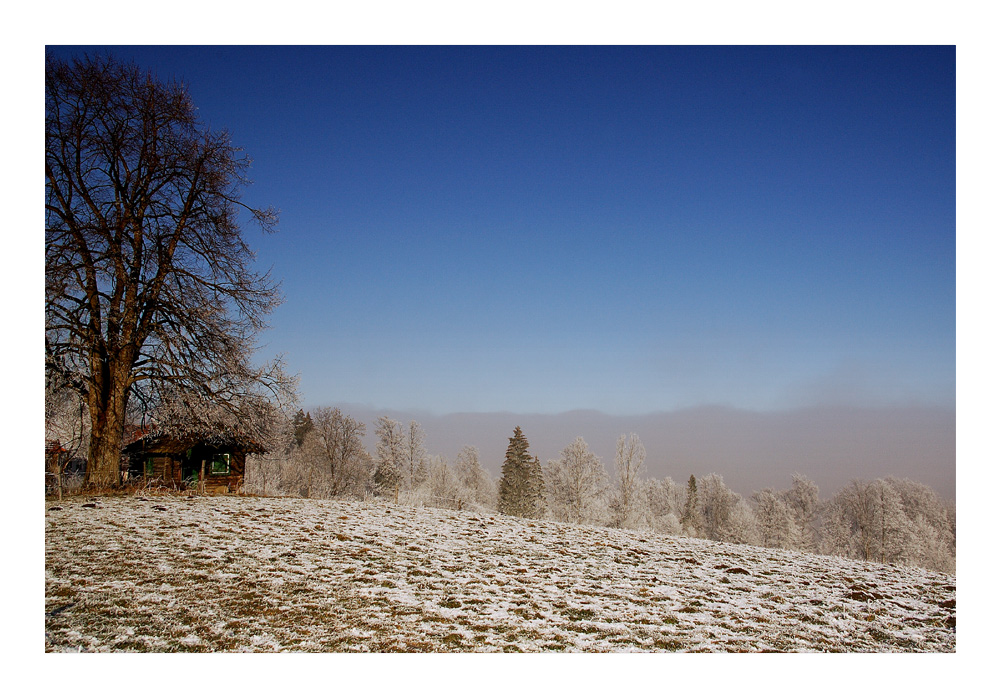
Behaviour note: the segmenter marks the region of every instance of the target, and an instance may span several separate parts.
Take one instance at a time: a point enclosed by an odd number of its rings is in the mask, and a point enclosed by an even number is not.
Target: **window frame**
[[[231,473],[232,465],[232,454],[228,452],[220,452],[212,455],[208,471],[208,475],[227,475]],[[224,464],[224,468],[221,466],[217,467],[217,464]]]

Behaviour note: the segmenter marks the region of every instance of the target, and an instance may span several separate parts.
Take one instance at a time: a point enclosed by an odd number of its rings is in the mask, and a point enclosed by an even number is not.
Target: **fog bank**
[[[544,462],[557,457],[561,449],[581,435],[604,463],[609,474],[613,474],[616,438],[623,433],[636,432],[647,450],[647,476],[685,482],[690,475],[721,474],[729,487],[747,496],[764,487],[783,489],[790,485],[792,472],[799,472],[818,484],[823,498],[830,497],[853,478],[872,479],[888,476],[906,477],[930,486],[948,501],[955,498],[956,446],[956,411],[945,408],[917,407],[868,408],[820,407],[774,412],[758,412],[721,407],[706,407],[634,416],[613,416],[594,411],[575,411],[552,415],[499,413],[465,413],[444,415],[377,409],[355,405],[338,405],[343,411],[368,424],[367,446],[374,451],[374,421],[383,414],[402,422],[419,421],[426,433],[427,452],[445,456],[451,463],[464,444],[478,446],[484,466],[498,477],[509,438],[515,426],[521,426],[534,454]]]

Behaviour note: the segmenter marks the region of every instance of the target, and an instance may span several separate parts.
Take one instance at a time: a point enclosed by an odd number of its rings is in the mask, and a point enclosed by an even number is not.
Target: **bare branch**
[[[150,74],[105,56],[67,62],[49,59],[46,70],[46,367],[85,397],[92,418],[91,461],[109,479],[115,447],[120,445],[129,396],[147,395],[155,405],[170,405],[175,419],[178,404],[196,410],[223,410],[235,421],[259,415],[261,399],[286,398],[295,387],[278,362],[262,367],[253,367],[254,338],[281,297],[269,273],[255,271],[253,252],[244,240],[237,213],[244,208],[264,231],[273,232],[277,217],[272,209],[255,209],[240,202],[250,160],[233,146],[227,133],[210,131],[198,122],[194,107],[183,85],[161,83]],[[229,423],[217,416],[206,417],[190,414],[192,422]]]

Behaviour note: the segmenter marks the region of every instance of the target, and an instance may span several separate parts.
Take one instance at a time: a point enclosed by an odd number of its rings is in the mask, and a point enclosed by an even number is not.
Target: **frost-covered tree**
[[[881,479],[873,483],[875,502],[875,529],[873,533],[875,555],[875,559],[881,562],[902,562],[905,558],[905,552],[910,545],[912,533],[909,521],[905,513],[901,497],[888,481]]]
[[[463,499],[476,502],[479,506],[493,508],[496,504],[496,486],[486,469],[482,466],[478,449],[468,445],[462,448],[455,460],[455,472],[463,492]]]
[[[214,439],[227,440],[233,437],[256,445],[265,451],[279,450],[286,453],[295,443],[287,412],[280,405],[264,396],[251,393],[232,397],[228,404],[221,404],[210,396],[187,390],[182,386],[166,385],[159,388],[153,401],[145,401],[142,419],[151,433],[182,438],[194,436],[201,440],[210,441]]]
[[[577,437],[575,441],[561,450],[559,459],[549,460],[543,471],[549,512],[555,520],[573,523],[596,523],[602,511],[601,500],[607,489],[607,475],[601,459],[591,451],[582,437]]]
[[[164,83],[136,66],[108,57],[89,57],[69,62],[47,57],[45,87],[45,359],[47,372],[75,390],[87,404],[89,420],[88,481],[100,487],[119,484],[119,460],[129,403],[136,398],[156,403],[164,386],[230,412],[239,421],[247,416],[241,411],[261,397],[291,402],[294,385],[277,360],[261,367],[254,365],[255,337],[265,326],[265,318],[280,301],[277,286],[266,273],[258,273],[241,230],[245,214],[269,232],[277,222],[274,211],[249,207],[240,200],[250,160],[240,153],[225,131],[212,131],[200,121],[186,89],[181,83]]]
[[[282,492],[294,496],[308,498],[329,498],[331,490],[331,479],[326,457],[324,445],[320,435],[313,429],[305,434],[301,445],[296,444],[287,458],[282,461],[280,485]]]
[[[796,536],[796,526],[792,508],[772,489],[768,488],[754,493],[751,498],[754,508],[762,545],[775,548],[793,549]]]
[[[427,491],[429,502],[432,506],[459,507],[463,506],[462,495],[462,488],[458,478],[444,457],[437,455],[430,457],[427,469],[427,476],[421,486]]]
[[[650,479],[643,482],[649,515],[649,523],[655,532],[669,535],[679,535],[682,531],[681,519],[684,509],[684,491],[669,477],[665,477],[661,480]]]
[[[911,535],[907,538],[906,545],[901,556],[901,562],[905,564],[924,567],[954,574],[956,565],[955,552],[955,538],[938,528],[932,520],[925,517],[922,513],[918,513],[909,519]]]
[[[313,429],[306,434],[313,434],[319,447],[319,454],[329,473],[329,493],[330,497],[363,496],[371,475],[371,459],[364,446],[362,439],[366,432],[366,425],[345,414],[338,408],[322,407],[316,409],[316,417],[310,419]]]
[[[617,439],[615,461],[615,488],[610,501],[611,524],[620,528],[636,528],[644,522],[645,504],[640,496],[640,486],[646,455],[645,449],[635,432],[627,435],[623,434]]]
[[[736,502],[739,497],[726,486],[721,475],[714,472],[699,479],[697,489],[700,512],[704,527],[702,536],[710,540],[726,541],[726,527]]]
[[[376,438],[375,469],[372,478],[372,484],[375,494],[382,496],[395,496],[404,479],[404,465],[407,457],[406,438],[401,423],[386,416],[377,418],[375,433]]]
[[[761,544],[762,535],[754,509],[740,494],[729,489],[725,484],[722,476],[716,473],[712,473],[699,479],[694,483],[690,482],[686,508],[690,505],[694,511],[686,516],[689,521],[694,523],[689,530],[698,530],[700,536],[711,540],[749,544]]]
[[[80,397],[78,393],[64,385],[58,385],[47,379],[45,393],[45,443],[58,442],[61,447],[71,452],[75,452],[85,446],[89,425],[86,403]]]
[[[865,560],[872,560],[875,553],[873,539],[875,529],[876,505],[871,483],[855,479],[837,493],[831,501],[824,532],[824,537],[828,552],[848,557],[853,557]]]
[[[244,479],[244,491],[265,496],[294,493],[285,491],[282,483],[289,479],[284,474],[290,466],[290,461],[297,456],[296,451],[297,447],[291,421],[288,416],[275,409],[268,411],[264,424],[257,431],[264,438],[263,453],[247,455]]]
[[[789,508],[794,524],[793,535],[788,545],[793,549],[811,552],[817,552],[819,543],[819,534],[818,519],[820,512],[820,505],[819,490],[815,483],[798,473],[792,473],[793,484],[791,488],[780,493],[781,498]]]
[[[751,505],[741,496],[737,493],[733,493],[735,497],[731,499],[727,518],[721,529],[721,541],[750,545],[761,545],[760,531],[755,513]]]
[[[543,515],[545,506],[544,497],[544,478],[538,458],[530,455],[528,442],[519,426],[514,429],[514,435],[510,438],[503,465],[498,494],[498,509],[500,513],[529,518],[537,518]]]
[[[247,455],[244,479],[244,492],[266,497],[281,494],[279,490],[283,465],[289,458],[289,454],[281,453]]]
[[[871,482],[855,480],[836,494],[831,503],[830,512],[826,527],[826,537],[829,551],[837,554],[867,560],[883,562],[898,562],[903,560],[905,551],[911,548],[909,522],[903,508],[902,499],[889,482],[882,480]]]
[[[937,495],[931,488],[908,479],[889,477],[884,480],[899,494],[904,512],[909,522],[911,534],[902,558],[906,563],[949,572],[953,572],[955,568],[956,536],[954,509]]]
[[[428,477],[428,455],[424,445],[426,435],[418,422],[411,420],[409,424],[405,441],[405,449],[403,466],[404,478],[404,486],[408,489],[415,489]]]
[[[63,492],[69,485],[64,477],[64,472],[69,462],[86,454],[89,437],[89,418],[86,404],[75,391],[59,385],[47,376],[45,392],[45,432],[47,485],[61,497]],[[74,476],[74,487],[83,481],[79,476]]]

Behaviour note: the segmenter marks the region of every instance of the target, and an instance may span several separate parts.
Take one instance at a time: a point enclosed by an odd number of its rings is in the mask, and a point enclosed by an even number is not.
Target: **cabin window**
[[[210,473],[213,475],[224,475],[230,473],[231,454],[227,453],[223,453],[213,455],[211,465]]]
[[[144,472],[145,476],[150,477],[154,475],[154,456],[147,456],[145,460],[144,467]]]

